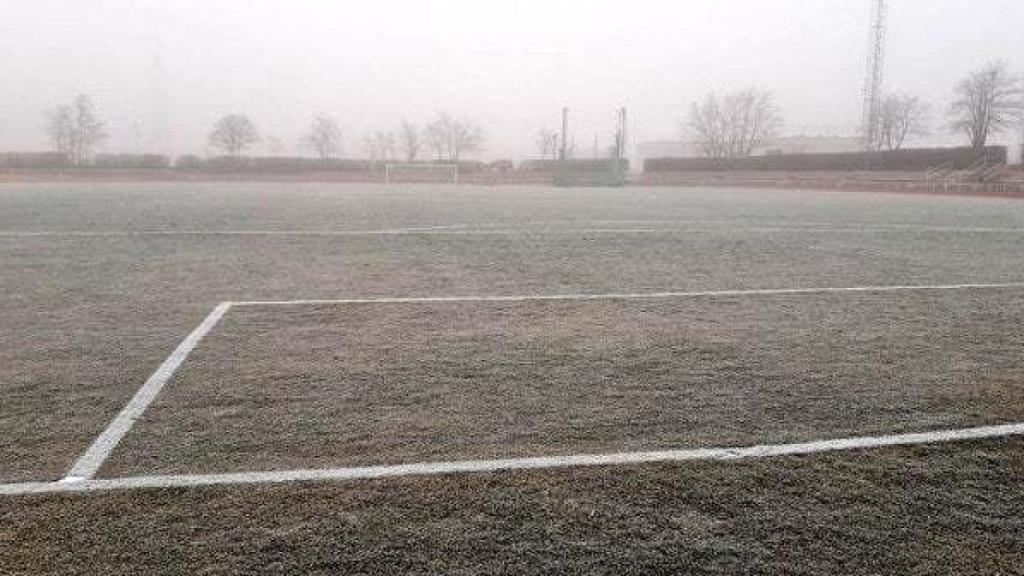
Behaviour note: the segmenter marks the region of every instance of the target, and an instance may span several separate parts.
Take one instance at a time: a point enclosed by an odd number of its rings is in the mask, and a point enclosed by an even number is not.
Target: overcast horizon
[[[103,151],[208,154],[207,134],[216,118],[235,111],[250,115],[265,139],[252,153],[268,154],[267,140],[278,138],[285,154],[305,153],[297,144],[316,113],[327,113],[341,120],[346,156],[363,156],[360,140],[368,130],[395,129],[403,118],[423,125],[440,109],[474,118],[488,135],[481,158],[524,158],[535,155],[535,135],[541,127],[556,129],[560,107],[571,108],[572,134],[584,155],[597,135],[602,148],[611,143],[615,108],[628,107],[632,142],[678,139],[691,102],[709,92],[755,86],[772,91],[781,110],[786,134],[853,135],[859,122],[870,3],[865,0],[776,1],[656,2],[617,3],[559,1],[510,3],[380,1],[355,8],[324,0],[284,2],[223,0],[212,6],[195,0],[168,2],[116,0],[71,3],[51,0],[8,3],[0,33],[0,68],[6,89],[0,95],[0,150],[49,150],[45,113],[81,93],[93,96],[110,132]],[[972,70],[1000,58],[1017,74],[1024,70],[1024,4],[1007,0],[896,0],[890,10],[885,89],[917,95],[931,105],[934,141],[964,142],[944,129],[944,115],[954,84]],[[1007,143],[1019,142],[1019,134],[996,139]]]

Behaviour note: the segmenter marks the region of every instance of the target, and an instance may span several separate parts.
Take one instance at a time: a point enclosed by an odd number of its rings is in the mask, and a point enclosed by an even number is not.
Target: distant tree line
[[[748,157],[777,135],[783,123],[782,115],[770,91],[752,87],[719,95],[712,93],[692,103],[685,127],[706,157],[725,160]],[[1013,76],[1004,62],[996,61],[974,71],[954,87],[954,99],[946,113],[950,129],[965,136],[974,150],[982,151],[993,136],[1021,125],[1024,120],[1024,86],[1021,79]],[[432,121],[420,127],[404,119],[394,131],[378,129],[367,132],[362,139],[362,148],[371,163],[390,161],[416,162],[429,153],[429,161],[460,162],[465,155],[482,151],[486,137],[481,126],[470,118],[439,112]],[[107,137],[106,125],[90,96],[82,94],[48,113],[46,127],[55,154],[67,165],[82,166],[97,163],[97,151]],[[885,96],[881,104],[878,129],[880,144],[884,150],[899,151],[914,139],[929,134],[930,107],[917,96],[896,93]],[[208,137],[209,145],[230,158],[240,158],[262,139],[254,121],[244,113],[232,113],[217,119]],[[317,114],[300,143],[322,163],[327,164],[341,155],[343,134],[339,122],[329,114]],[[559,134],[543,128],[536,134],[536,148],[542,160],[556,160],[560,150]],[[129,160],[126,155],[106,156],[104,164],[114,165],[118,157],[126,163],[159,164],[153,158]],[[268,137],[268,142],[278,142],[275,148],[282,148],[278,138]]]
[[[446,112],[442,112],[422,129],[404,119],[395,132],[376,129],[364,135],[362,142],[364,151],[372,162],[399,160],[414,162],[419,158],[425,143],[434,153],[434,160],[458,163],[466,154],[481,151],[484,141],[483,129],[474,121],[464,117],[458,118]],[[229,114],[218,120],[209,136],[209,144],[231,157],[239,157],[251,146],[260,140],[259,132],[252,120],[243,114]],[[338,121],[329,115],[321,114],[315,117],[307,133],[302,140],[304,147],[312,151],[322,162],[327,163],[338,155],[341,149],[342,132]]]
[[[399,160],[416,163],[427,147],[433,152],[433,160],[458,163],[468,154],[482,151],[485,139],[482,127],[471,118],[455,116],[447,112],[439,112],[433,121],[421,128],[404,119],[396,131],[375,130],[367,133],[363,140],[364,149],[372,162]],[[48,113],[47,131],[57,156],[65,164],[75,166],[97,165],[97,149],[107,136],[104,121],[100,118],[93,100],[88,95],[79,95],[69,104],[60,106]],[[245,113],[230,113],[218,119],[208,136],[208,144],[228,158],[240,159],[255,145],[264,140],[255,122]],[[340,156],[342,148],[342,129],[336,118],[326,114],[317,114],[299,143],[325,165]],[[127,163],[154,164],[153,155],[105,155],[103,164],[112,165],[117,158]],[[268,136],[267,141],[278,139]]]
[[[376,161],[385,161],[399,159],[411,163],[417,161],[425,146],[433,153],[433,161],[459,163],[466,154],[478,152],[482,150],[485,139],[482,127],[474,121],[466,117],[456,117],[447,112],[439,112],[433,121],[421,128],[407,121],[403,120],[396,132],[377,130],[366,134],[363,139],[363,146],[370,159]]]

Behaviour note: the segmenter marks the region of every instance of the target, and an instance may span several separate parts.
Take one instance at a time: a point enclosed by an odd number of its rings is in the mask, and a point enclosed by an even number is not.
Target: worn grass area
[[[994,292],[799,295],[638,301],[388,304],[236,308],[198,348],[100,473],[111,476],[309,468],[787,442],[1024,421],[1024,289]]]
[[[7,498],[0,501],[0,562],[6,574],[271,574],[291,573],[318,574],[620,574],[663,573],[752,574],[1021,574],[1024,563],[1024,440],[1008,440],[758,461],[401,479],[345,484],[248,487]]]

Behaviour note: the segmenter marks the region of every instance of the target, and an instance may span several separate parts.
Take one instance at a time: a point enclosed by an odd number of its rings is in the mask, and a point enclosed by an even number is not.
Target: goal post
[[[457,184],[459,180],[459,168],[457,164],[407,163],[386,163],[385,168],[385,183],[450,183]]]

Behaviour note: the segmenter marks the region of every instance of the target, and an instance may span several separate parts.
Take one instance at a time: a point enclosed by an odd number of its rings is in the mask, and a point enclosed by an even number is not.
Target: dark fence
[[[178,157],[174,166],[180,170],[201,172],[291,174],[319,172],[370,172],[383,171],[385,165],[391,163],[427,165],[440,164],[450,164],[450,162],[420,161],[409,163],[396,160],[340,159],[321,159],[305,157],[245,157],[221,156],[205,158],[192,155]],[[484,171],[488,165],[478,161],[458,161],[459,172],[469,174]]]
[[[576,173],[597,172],[606,172],[610,170],[619,170],[623,172],[629,172],[629,159],[596,158],[598,159],[574,159],[564,160],[542,159],[527,160],[520,163],[518,170],[529,172],[545,172],[549,173],[570,172]]]
[[[97,168],[118,169],[164,169],[170,167],[170,157],[156,154],[99,154],[94,159],[93,166]]]
[[[724,171],[728,170],[745,171],[845,171],[868,170],[922,170],[942,166],[952,169],[960,170],[968,168],[983,160],[992,165],[1007,162],[1008,148],[1001,146],[992,146],[979,151],[968,147],[956,148],[909,149],[896,151],[817,154],[799,154],[756,156],[733,159],[693,158],[657,158],[645,160],[644,172],[653,172]]]
[[[554,176],[552,182],[557,186],[620,186],[625,185],[629,165],[626,159],[576,159],[558,162],[555,167]]]
[[[67,157],[64,153],[50,152],[9,152],[5,153],[0,153],[0,169],[14,169],[18,170],[29,169],[61,169],[69,166],[69,162]]]
[[[356,172],[369,170],[370,162],[332,159],[327,161],[313,158],[299,157],[244,157],[222,156],[205,158],[192,155],[187,155],[176,158],[175,167],[181,170],[203,172],[222,172],[226,173],[237,172],[272,173],[298,173],[328,170],[335,171],[352,171]]]
[[[90,164],[83,166],[73,166],[65,154],[57,152],[9,152],[0,154],[0,169],[28,170],[67,169],[73,168],[77,170],[102,169],[162,169],[170,167],[170,159],[166,156],[151,154],[100,154],[95,157]]]

